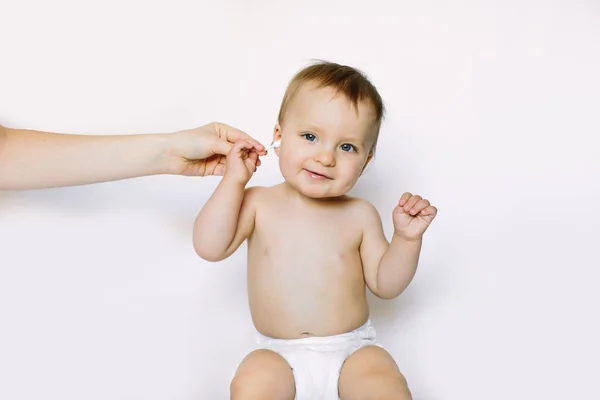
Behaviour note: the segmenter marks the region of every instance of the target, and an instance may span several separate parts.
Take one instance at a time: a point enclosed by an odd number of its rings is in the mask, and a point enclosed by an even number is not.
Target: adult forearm
[[[414,276],[417,268],[422,242],[421,240],[415,241],[406,240],[398,236],[394,236],[380,263],[377,276],[377,296],[388,299],[394,298],[400,295],[410,283]]]
[[[62,134],[30,130],[2,128],[0,140],[0,189],[30,189],[77,185],[102,182],[164,173],[168,172],[168,159],[166,153],[167,136],[160,134],[119,135],[86,135]]]
[[[195,250],[203,259],[217,261],[224,258],[236,235],[245,188],[245,185],[238,182],[231,182],[225,177],[221,181],[212,195],[201,210],[196,219],[194,226],[193,242]],[[211,230],[206,228],[211,226]]]

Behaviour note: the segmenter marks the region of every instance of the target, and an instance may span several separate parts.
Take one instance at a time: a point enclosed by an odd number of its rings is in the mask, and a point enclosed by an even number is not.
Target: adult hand
[[[225,124],[214,122],[198,128],[179,131],[169,135],[167,150],[167,155],[169,159],[169,173],[190,176],[203,176],[212,175],[223,176],[227,168],[226,157],[236,141],[244,140],[251,144],[261,155],[265,150],[264,146],[244,132]]]

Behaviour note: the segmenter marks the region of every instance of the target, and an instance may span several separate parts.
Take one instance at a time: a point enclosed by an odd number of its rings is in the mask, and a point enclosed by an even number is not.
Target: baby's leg
[[[241,362],[231,383],[230,391],[232,400],[260,399],[261,400],[293,400],[295,396],[295,384],[293,374],[289,365],[282,356],[272,351],[261,349],[251,353]]]
[[[380,347],[374,346],[365,346],[355,352],[347,358],[340,372],[339,385],[339,395],[342,400],[369,400],[380,399],[411,400],[412,396],[408,388],[406,380],[399,370],[395,362],[389,353]]]

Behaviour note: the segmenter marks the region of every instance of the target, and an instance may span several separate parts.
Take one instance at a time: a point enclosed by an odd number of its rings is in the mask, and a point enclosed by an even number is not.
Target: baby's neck
[[[310,197],[305,195],[299,191],[294,187],[286,181],[285,181],[278,185],[287,196],[292,201],[311,206],[317,206],[327,205],[338,202],[347,200],[349,196],[345,195],[336,197],[316,198]]]

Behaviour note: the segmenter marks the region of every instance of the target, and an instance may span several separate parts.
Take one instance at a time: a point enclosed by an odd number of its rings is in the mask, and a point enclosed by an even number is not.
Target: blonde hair
[[[316,83],[318,88],[332,88],[347,98],[357,110],[359,102],[364,101],[370,104],[375,112],[375,119],[374,123],[375,131],[375,140],[372,148],[374,151],[376,145],[381,125],[384,118],[385,109],[382,98],[375,87],[363,72],[355,68],[321,60],[308,66],[296,73],[289,83],[283,98],[278,115],[278,123],[282,124],[284,116],[293,98],[299,89],[306,83]]]

